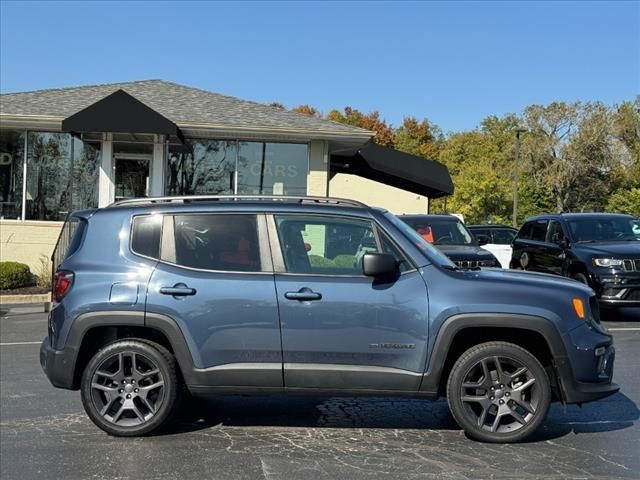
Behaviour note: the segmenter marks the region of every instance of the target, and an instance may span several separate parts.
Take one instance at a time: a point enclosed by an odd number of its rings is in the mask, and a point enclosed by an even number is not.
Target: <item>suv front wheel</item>
[[[453,417],[469,436],[477,440],[496,443],[519,442],[535,431],[543,422],[547,414],[551,399],[549,378],[541,364],[531,353],[516,345],[504,342],[489,342],[474,346],[461,355],[452,368],[447,385],[447,393],[448,401]]]
[[[115,342],[96,352],[86,367],[81,380],[81,398],[85,410],[93,422],[107,433],[118,436],[134,436],[147,434],[158,428],[170,419],[177,406],[179,387],[175,358],[167,349],[153,342],[137,339],[128,339]]]

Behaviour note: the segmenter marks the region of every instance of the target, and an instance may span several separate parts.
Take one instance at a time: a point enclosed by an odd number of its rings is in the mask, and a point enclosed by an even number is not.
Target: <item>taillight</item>
[[[74,276],[73,272],[61,270],[56,272],[54,277],[52,297],[54,302],[60,302],[65,295],[70,291],[73,284]]]

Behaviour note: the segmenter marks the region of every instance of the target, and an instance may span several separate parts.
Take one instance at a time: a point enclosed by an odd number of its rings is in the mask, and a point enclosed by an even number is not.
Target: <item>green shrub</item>
[[[332,260],[336,267],[341,268],[354,268],[356,263],[355,256],[351,255],[342,254],[337,256]]]
[[[333,262],[330,260],[318,255],[309,255],[309,261],[311,266],[314,267],[330,267],[334,266]]]
[[[0,262],[0,289],[11,289],[29,285],[33,283],[32,275],[28,266],[18,262],[6,261],[4,262]]]

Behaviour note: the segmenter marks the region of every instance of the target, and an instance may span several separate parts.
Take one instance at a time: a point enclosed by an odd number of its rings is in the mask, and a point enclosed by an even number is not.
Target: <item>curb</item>
[[[38,294],[16,295],[0,295],[0,305],[27,304],[35,304],[39,303],[48,304],[50,301],[50,294]]]

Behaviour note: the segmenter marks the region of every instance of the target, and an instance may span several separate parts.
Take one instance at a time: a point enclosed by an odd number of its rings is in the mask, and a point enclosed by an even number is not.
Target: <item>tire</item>
[[[81,398],[86,413],[97,426],[109,434],[116,436],[140,436],[148,434],[167,424],[177,409],[182,391],[174,356],[164,347],[151,341],[140,339],[128,339],[115,342],[97,351],[86,366],[81,379]]]
[[[447,386],[447,394],[449,406],[454,419],[469,437],[479,441],[495,443],[512,443],[522,441],[535,431],[545,420],[551,400],[550,382],[546,372],[538,360],[526,350],[514,344],[496,341],[477,345],[464,352],[455,363],[449,375]]]

